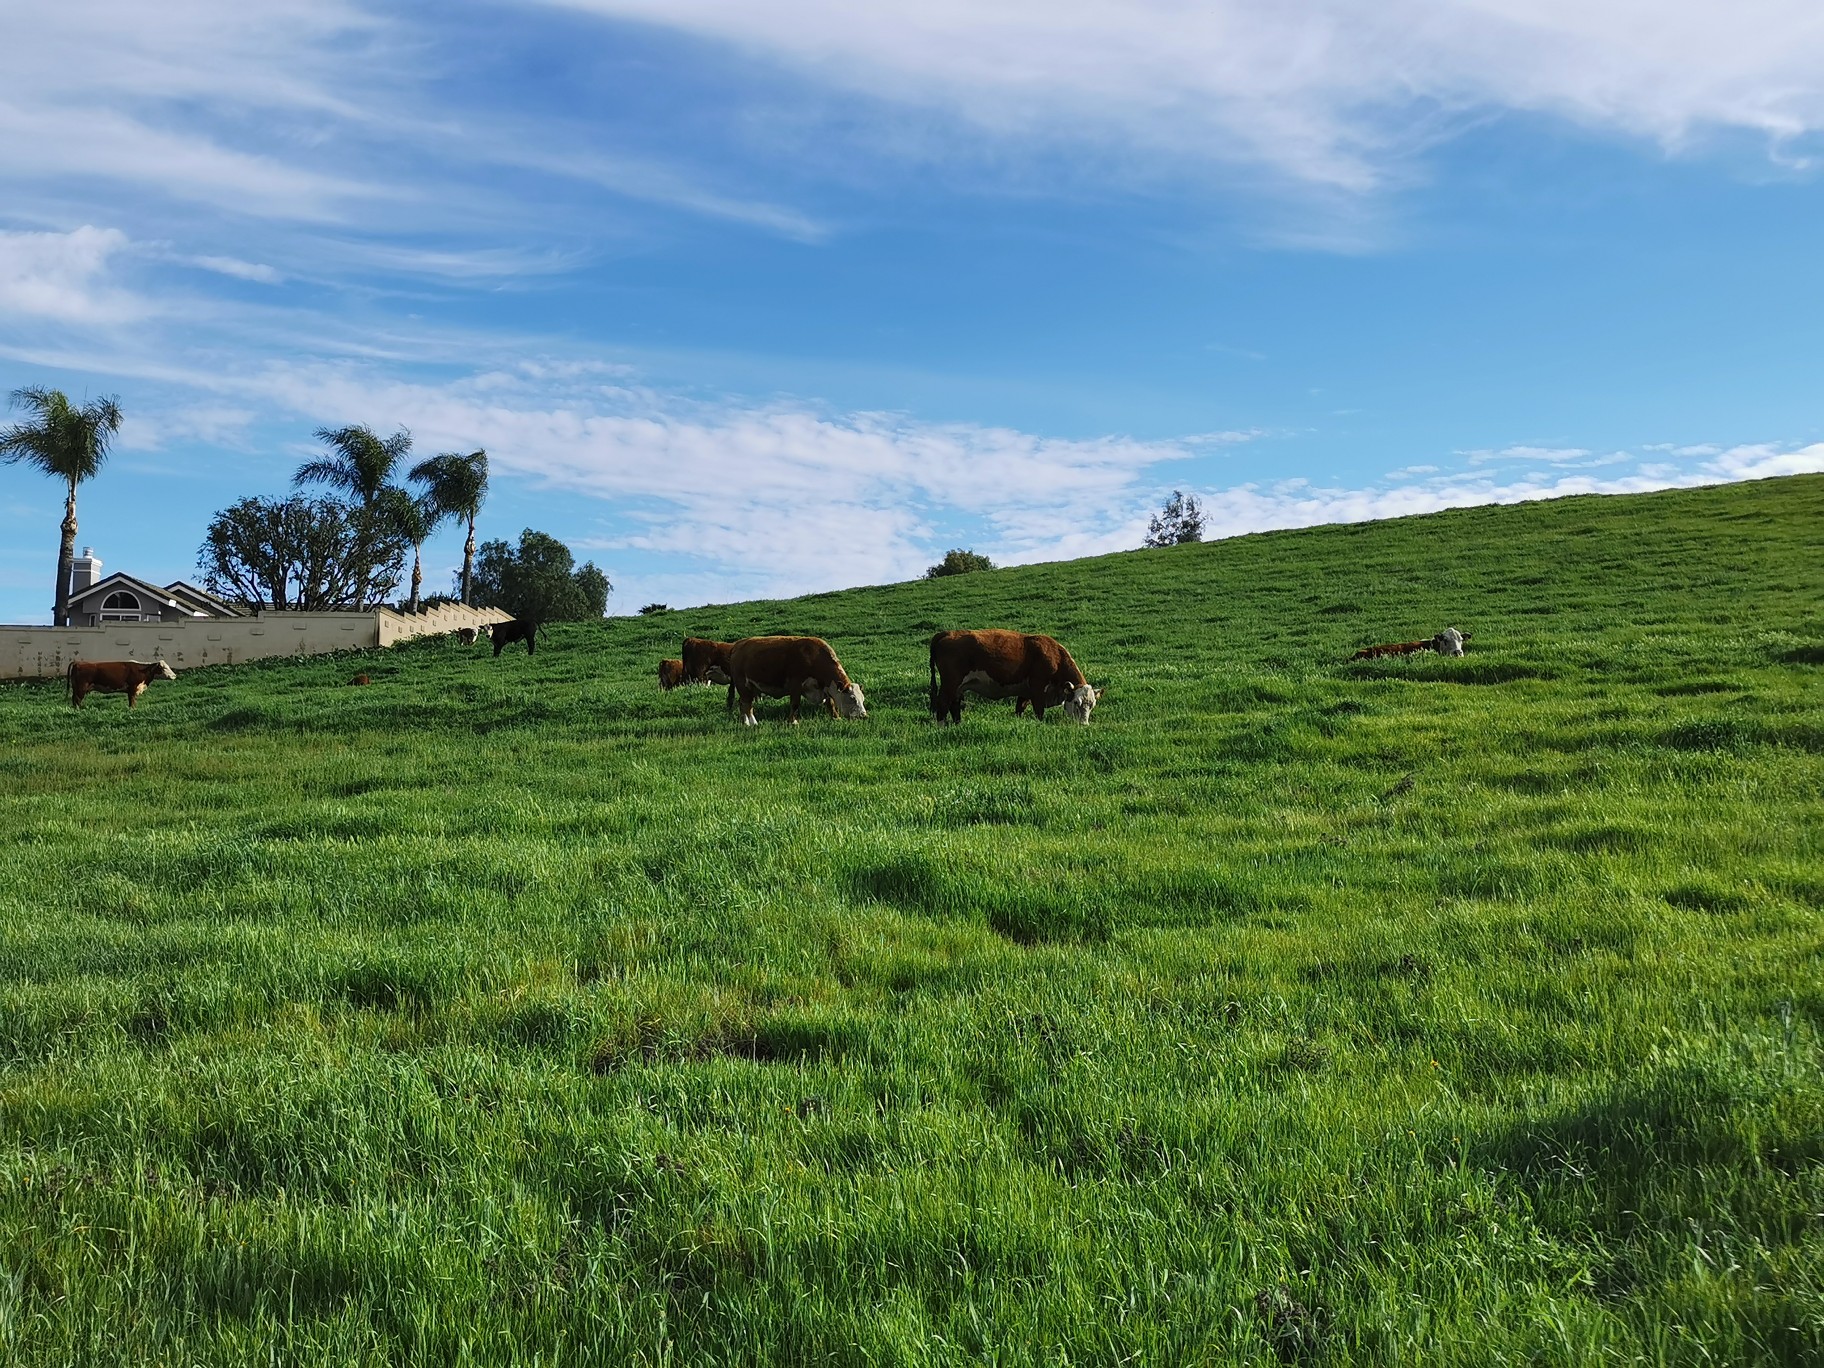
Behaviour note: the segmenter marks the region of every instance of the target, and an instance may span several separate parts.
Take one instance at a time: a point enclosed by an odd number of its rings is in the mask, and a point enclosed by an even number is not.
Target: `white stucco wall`
[[[0,678],[60,678],[73,660],[166,660],[175,671],[284,655],[313,655],[344,649],[381,646],[414,637],[507,620],[505,612],[449,605],[413,617],[383,609],[354,613],[274,613],[236,618],[62,628],[0,625]]]

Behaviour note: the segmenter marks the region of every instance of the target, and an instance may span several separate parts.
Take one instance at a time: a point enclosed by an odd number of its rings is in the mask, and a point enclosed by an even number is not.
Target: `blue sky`
[[[481,534],[551,531],[611,573],[618,612],[909,578],[958,544],[1016,563],[1132,547],[1173,488],[1197,492],[1217,534],[1588,490],[1629,490],[1823,469],[1824,9],[1811,0],[1310,0],[1297,6],[1256,0],[589,0],[380,5],[354,0],[29,1],[9,9],[7,79],[0,86],[0,381],[118,396],[129,419],[106,470],[80,493],[81,536],[113,571],[188,578],[210,514],[242,495],[281,493],[320,425],[409,426],[419,454],[487,446],[496,475]],[[61,500],[51,480],[0,467],[0,621],[47,621]],[[461,555],[453,531],[427,547],[427,582],[441,588]]]

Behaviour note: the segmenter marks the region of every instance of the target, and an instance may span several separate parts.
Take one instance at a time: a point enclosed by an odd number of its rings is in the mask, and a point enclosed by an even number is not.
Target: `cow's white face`
[[[827,695],[834,703],[841,717],[847,719],[863,719],[867,716],[862,688],[857,684],[851,683],[845,687],[832,686]]]
[[[1433,646],[1436,653],[1446,656],[1459,657],[1464,655],[1464,635],[1457,629],[1453,627],[1440,632],[1434,639]]]
[[[1102,692],[1084,683],[1065,697],[1061,702],[1066,714],[1073,721],[1087,725]]]
[[[174,680],[177,676],[169,663],[161,659],[156,662],[159,670],[159,677],[168,680]]]

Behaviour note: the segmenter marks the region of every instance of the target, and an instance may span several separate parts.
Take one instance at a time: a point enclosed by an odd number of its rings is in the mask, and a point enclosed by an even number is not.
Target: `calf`
[[[463,627],[454,630],[452,634],[461,646],[472,646],[477,638],[477,630],[473,627]]]
[[[683,661],[675,659],[664,659],[659,662],[658,671],[659,684],[663,690],[669,691],[677,687],[685,681]]]
[[[964,691],[991,698],[1016,698],[1016,717],[1030,702],[1036,718],[1042,720],[1046,707],[1061,704],[1070,719],[1086,725],[1103,691],[1092,688],[1068,652],[1059,642],[1048,636],[994,629],[975,631],[948,631],[935,634],[930,643],[931,706],[936,719],[960,722]]]
[[[516,641],[525,641],[529,657],[534,654],[535,639],[542,625],[530,619],[516,619],[492,625],[493,657],[498,658],[505,646]]]
[[[731,684],[729,665],[734,644],[701,638],[687,637],[682,640],[681,653],[684,682],[696,684]]]
[[[73,706],[80,706],[90,692],[111,692],[126,693],[132,710],[140,694],[153,679],[173,680],[177,677],[167,662],[158,660],[150,663],[129,661],[113,662],[94,662],[72,661],[66,673],[66,684]]]
[[[1370,646],[1360,650],[1350,657],[1350,661],[1396,656],[1403,656],[1428,651],[1451,657],[1461,657],[1464,653],[1464,644],[1472,635],[1450,626],[1430,639]]]
[[[854,719],[867,717],[862,688],[849,679],[829,644],[816,637],[777,636],[748,638],[734,644],[729,656],[730,696],[739,693],[743,724],[755,726],[754,701],[759,695],[791,698],[790,722],[797,725],[801,698],[829,704],[833,715]]]
[[[364,673],[359,673],[350,682],[351,686],[365,686],[371,683],[370,677]]]

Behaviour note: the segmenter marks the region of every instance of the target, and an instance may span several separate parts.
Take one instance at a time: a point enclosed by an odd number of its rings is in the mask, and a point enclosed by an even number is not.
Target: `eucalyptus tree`
[[[105,462],[109,446],[123,418],[115,397],[101,397],[77,408],[61,390],[25,386],[10,394],[11,406],[28,411],[31,418],[0,431],[0,461],[11,464],[23,461],[66,483],[67,493],[62,525],[52,617],[54,626],[68,626],[67,602],[77,539],[76,499],[78,484],[93,477]]]
[[[332,449],[332,454],[304,463],[293,475],[294,488],[313,483],[325,484],[354,496],[364,508],[372,506],[388,488],[398,464],[409,454],[412,440],[408,430],[401,429],[388,438],[382,438],[364,424],[339,428],[320,428],[314,435]]]
[[[460,598],[465,605],[471,602],[475,552],[475,522],[488,491],[488,457],[484,448],[465,455],[452,452],[431,457],[411,469],[409,478],[427,485],[427,495],[443,516],[466,519],[467,531],[460,585]]]

